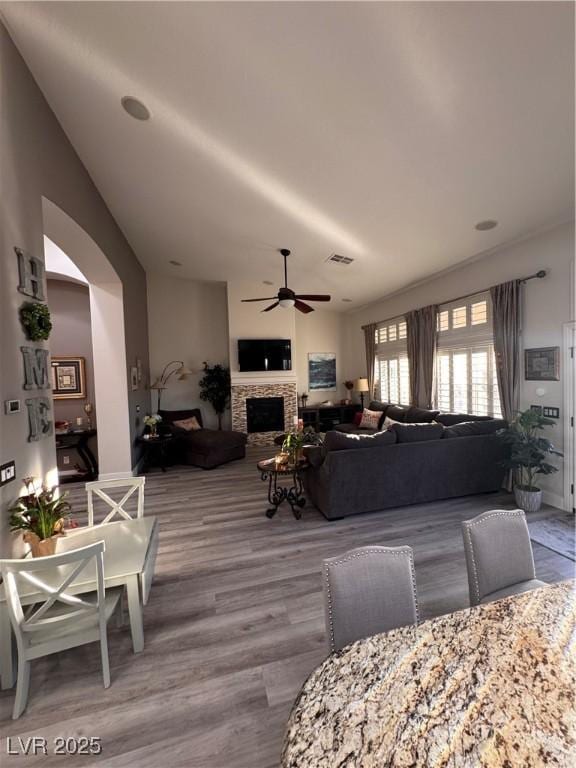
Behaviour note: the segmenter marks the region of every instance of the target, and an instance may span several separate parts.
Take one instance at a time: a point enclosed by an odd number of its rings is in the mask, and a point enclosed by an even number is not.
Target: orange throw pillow
[[[195,416],[189,418],[184,420],[178,420],[173,422],[174,426],[178,427],[187,431],[193,431],[200,430],[201,426]]]

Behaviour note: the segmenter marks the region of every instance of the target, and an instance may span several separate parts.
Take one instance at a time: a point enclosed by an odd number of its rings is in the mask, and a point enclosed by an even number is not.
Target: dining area
[[[576,593],[573,579],[549,585],[536,578],[526,518],[522,510],[493,510],[461,524],[466,553],[471,607],[420,622],[412,548],[368,546],[323,561],[323,583],[329,656],[306,680],[291,710],[282,747],[281,768],[369,768],[421,766],[483,766],[490,767],[573,766],[576,759]]]
[[[129,632],[133,654],[139,654],[144,648],[143,610],[149,600],[158,549],[159,525],[156,516],[144,514],[144,476],[116,480],[93,481],[86,484],[87,524],[66,530],[53,538],[53,554],[32,557],[30,552],[19,558],[1,560],[0,609],[0,677],[2,690],[15,688],[12,717],[17,720],[25,711],[29,694],[32,660],[90,643],[99,643],[104,688],[111,684],[107,637],[108,625],[113,621],[120,630]]]

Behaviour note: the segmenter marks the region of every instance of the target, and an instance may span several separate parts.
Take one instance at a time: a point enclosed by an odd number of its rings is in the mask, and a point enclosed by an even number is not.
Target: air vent
[[[351,264],[355,260],[349,257],[336,254],[332,254],[327,260],[328,262],[332,262],[343,266]]]

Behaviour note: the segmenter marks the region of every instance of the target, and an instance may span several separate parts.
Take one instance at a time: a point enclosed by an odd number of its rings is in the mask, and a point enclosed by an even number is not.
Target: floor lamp
[[[157,410],[159,411],[161,407],[161,395],[163,390],[167,389],[167,383],[172,376],[177,375],[178,380],[184,380],[190,377],[193,373],[193,371],[186,367],[183,361],[173,360],[165,366],[161,374],[154,383],[150,385],[150,390],[156,390],[158,394],[158,403]]]
[[[369,392],[369,387],[367,378],[359,378],[355,380],[354,388],[360,393],[361,405],[362,409],[364,409],[364,393]]]

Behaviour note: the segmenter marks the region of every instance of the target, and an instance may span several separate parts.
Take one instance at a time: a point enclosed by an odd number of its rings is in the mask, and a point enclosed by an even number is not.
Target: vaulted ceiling
[[[545,2],[302,3],[82,2],[11,3],[1,3],[3,19],[49,102],[146,270],[208,280],[246,279],[281,281],[281,260],[275,249],[291,247],[291,284],[297,290],[332,292],[334,309],[348,309],[417,281],[495,246],[566,218],[573,207],[574,4]],[[121,108],[120,99],[127,94],[142,100],[153,115],[147,123],[134,120]],[[347,268],[325,262],[335,252],[355,259]],[[473,226],[482,219],[497,219],[498,228],[480,233]]]

